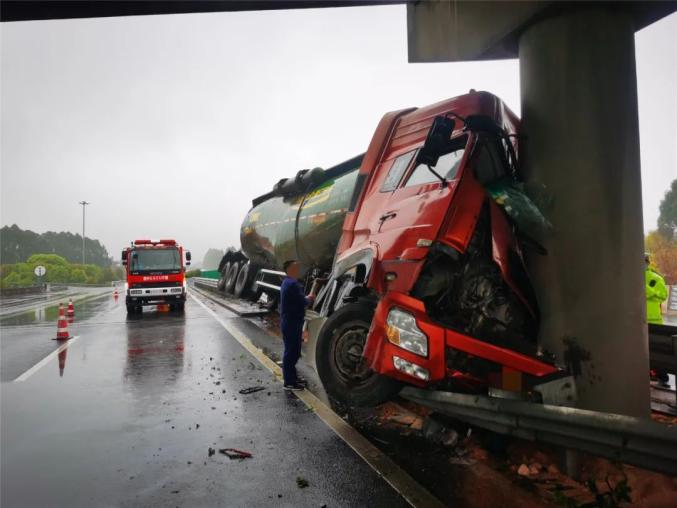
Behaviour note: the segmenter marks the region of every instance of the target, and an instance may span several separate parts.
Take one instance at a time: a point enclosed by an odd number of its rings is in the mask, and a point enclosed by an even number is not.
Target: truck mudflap
[[[559,372],[559,368],[533,357],[474,338],[444,327],[432,322],[426,312],[422,301],[403,293],[389,292],[378,304],[366,342],[363,355],[371,369],[378,373],[418,386],[428,386],[444,380],[450,374],[446,366],[447,350],[452,349],[500,365],[502,368],[538,378],[548,376]]]

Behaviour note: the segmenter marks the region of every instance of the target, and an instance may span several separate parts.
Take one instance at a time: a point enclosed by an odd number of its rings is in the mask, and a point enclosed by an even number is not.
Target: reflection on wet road
[[[16,378],[60,346],[58,342],[50,339],[56,336],[56,323],[58,316],[58,304],[45,307],[40,306],[20,314],[0,319],[0,328],[2,336],[0,343],[0,381],[5,382]],[[109,311],[119,304],[114,301],[110,292],[101,296],[80,301],[75,304],[76,309],[75,320],[69,324],[69,329],[72,335],[78,335],[79,328],[91,326],[89,320]]]
[[[184,315],[146,309],[142,315],[127,318],[123,303],[108,297],[92,300],[78,308],[71,332],[79,338],[57,353],[58,344],[50,339],[55,332],[55,322],[39,321],[26,324],[2,322],[2,473],[1,506],[358,506],[406,506],[403,500],[312,412],[293,395],[283,391],[278,381],[253,358],[207,311],[190,299]],[[252,459],[232,460],[217,452],[211,456],[208,449],[235,448],[253,453]],[[49,355],[54,355],[22,382],[12,381]],[[250,386],[262,386],[266,389],[244,396],[239,391]],[[310,486],[301,490],[296,484],[297,476],[306,479]],[[220,309],[219,318],[234,321],[239,319]]]

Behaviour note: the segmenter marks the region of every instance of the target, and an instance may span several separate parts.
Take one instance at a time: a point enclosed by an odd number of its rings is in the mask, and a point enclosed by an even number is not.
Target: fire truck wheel
[[[185,308],[185,302],[180,302],[176,304],[175,303],[175,307],[178,312],[184,312]]]
[[[240,264],[237,262],[232,262],[229,267],[227,275],[224,289],[226,294],[233,294],[234,289],[237,278],[239,271]]]
[[[135,306],[128,304],[127,303],[126,308],[128,314],[132,314],[135,313],[136,309]]]
[[[316,364],[319,376],[327,393],[338,402],[350,406],[375,406],[389,400],[399,392],[401,384],[392,379],[375,373],[365,363],[362,353],[374,311],[373,305],[366,302],[356,302],[341,307],[329,317],[319,334],[316,351]]]
[[[228,271],[230,267],[230,262],[226,262],[222,269],[220,273],[221,275],[218,281],[217,285],[217,289],[220,291],[224,291],[225,289],[227,278]]]

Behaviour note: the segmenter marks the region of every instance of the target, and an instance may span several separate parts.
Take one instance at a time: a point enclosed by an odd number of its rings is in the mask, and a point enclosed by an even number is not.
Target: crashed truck
[[[576,396],[571,375],[538,347],[539,311],[524,258],[526,248],[547,255],[534,238],[536,230],[548,227],[547,221],[524,191],[520,178],[518,151],[519,119],[499,98],[487,92],[473,92],[423,108],[411,108],[387,113],[380,121],[366,152],[334,167],[299,171],[295,177],[279,181],[271,192],[256,198],[240,229],[241,250],[226,252],[220,264],[219,289],[237,297],[258,300],[264,292],[273,306],[279,296],[283,261],[294,258],[301,263],[305,292],[316,291],[317,296],[306,316],[311,356],[326,391],[333,400],[351,406],[377,405],[393,397],[404,386],[522,398],[530,401],[566,404]]]

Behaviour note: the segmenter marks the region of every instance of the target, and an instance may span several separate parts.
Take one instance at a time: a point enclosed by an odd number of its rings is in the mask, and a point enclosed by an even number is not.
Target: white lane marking
[[[32,367],[27,370],[22,374],[13,380],[13,382],[21,382],[25,381],[41,368],[47,364],[51,360],[59,354],[65,350],[71,345],[79,339],[79,336],[74,336],[63,344],[49,354],[39,362]]]
[[[322,401],[308,390],[293,393],[350,447],[381,477],[412,506],[417,507],[436,508],[445,506],[426,489],[417,482],[367,439],[351,426]],[[207,312],[248,351],[280,381],[282,381],[282,373],[281,368],[258,348],[238,329],[225,321],[189,291],[189,296]]]

